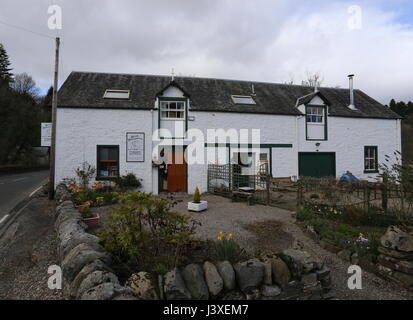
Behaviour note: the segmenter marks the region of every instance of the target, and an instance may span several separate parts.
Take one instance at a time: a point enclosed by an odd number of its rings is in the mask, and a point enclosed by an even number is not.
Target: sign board
[[[51,138],[52,124],[50,123],[41,123],[41,146],[44,147],[50,147],[51,145]]]
[[[145,134],[143,133],[127,133],[126,153],[126,161],[129,162],[144,162],[144,155],[145,147],[144,149],[145,141]]]

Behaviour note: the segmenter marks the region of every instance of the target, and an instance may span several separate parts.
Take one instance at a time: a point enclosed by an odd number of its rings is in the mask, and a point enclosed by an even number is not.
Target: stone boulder
[[[81,298],[85,292],[101,284],[106,283],[111,283],[115,285],[119,285],[119,281],[116,275],[110,272],[104,271],[102,271],[98,270],[100,271],[95,271],[91,273],[84,279],[79,287],[78,291],[77,295],[78,294],[77,298]]]
[[[261,291],[262,299],[265,300],[269,300],[276,297],[280,295],[282,290],[281,289],[279,286],[273,285],[264,285],[261,287]]]
[[[222,300],[235,300],[233,301],[240,300],[246,300],[246,297],[244,293],[240,291],[234,290],[236,291],[231,291],[227,293],[223,296]]]
[[[190,264],[183,268],[182,275],[187,288],[190,292],[193,299],[198,300],[209,300],[209,293],[207,285],[204,279],[203,271],[200,265],[196,264]]]
[[[218,272],[218,271],[214,264],[210,263],[208,261],[204,263],[203,268],[205,276],[206,283],[210,293],[213,296],[217,296],[223,289],[224,283],[223,285],[223,280]]]
[[[55,192],[54,197],[57,203],[60,203],[66,201],[71,200],[71,195],[68,190],[65,184],[61,183],[56,188]]]
[[[379,255],[378,258],[378,262],[382,265],[396,271],[398,271],[412,275],[413,275],[413,261],[406,261],[400,260],[387,256],[383,255]]]
[[[167,273],[164,277],[164,290],[165,296],[167,300],[187,300],[191,299],[191,295],[189,291],[186,287],[184,280],[178,268],[175,269]]]
[[[140,273],[133,274],[126,282],[125,286],[131,289],[135,294],[139,298],[143,300],[159,300],[159,298],[155,288],[154,282],[150,274],[146,272],[138,272]]]
[[[219,273],[223,280],[224,286],[225,289],[229,291],[234,290],[236,286],[236,279],[235,272],[230,262],[228,261],[222,261],[217,263],[217,269]]]
[[[271,266],[272,276],[273,282],[283,288],[287,287],[291,279],[291,274],[287,265],[282,259],[278,258],[275,258],[271,259]]]
[[[78,296],[78,291],[80,286],[85,278],[90,274],[96,271],[103,271],[112,272],[111,268],[110,268],[104,263],[100,260],[98,259],[84,266],[81,270],[77,275],[70,285],[69,291],[70,291],[68,294],[70,298],[74,298]]]
[[[120,297],[122,300],[126,300],[125,297],[129,300],[134,297],[133,291],[131,289],[123,287],[118,284],[110,282],[108,282],[99,285],[88,290],[81,296],[81,300],[119,300]]]
[[[93,248],[86,244],[82,243],[71,250],[63,260],[62,265],[63,278],[70,283],[74,280],[77,275],[82,269],[85,265],[89,264],[98,259],[102,260],[102,262],[110,265],[111,260],[109,254],[97,251]]]
[[[90,247],[97,251],[101,251],[102,248],[99,244],[99,239],[97,236],[84,232],[77,232],[73,233],[71,238],[67,239],[67,241],[63,242],[62,241],[58,247],[58,253],[61,259],[62,261],[70,251],[77,246],[82,243],[86,244]]]
[[[260,287],[263,282],[264,278],[264,264],[256,259],[252,259],[245,262],[235,264],[234,267],[236,277],[239,287],[243,292],[247,292]]]
[[[382,246],[386,248],[398,251],[412,253],[413,251],[413,229],[404,228],[403,231],[401,228],[394,226],[390,226],[384,236],[382,236],[381,241]]]
[[[307,274],[323,267],[323,263],[317,259],[313,257],[307,252],[303,250],[295,249],[287,249],[282,252],[281,257],[289,268],[293,277],[297,279],[301,279],[302,274]]]

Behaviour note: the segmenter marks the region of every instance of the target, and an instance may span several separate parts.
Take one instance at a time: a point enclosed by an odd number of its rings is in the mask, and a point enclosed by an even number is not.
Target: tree
[[[316,73],[312,73],[307,71],[306,75],[306,79],[302,81],[302,85],[304,86],[313,87],[313,88],[317,87],[317,88],[321,86],[321,85],[324,80],[321,75],[317,72]]]
[[[11,72],[10,63],[8,55],[3,45],[0,42],[0,85],[4,84],[9,85],[12,81],[13,83],[13,75]]]
[[[21,94],[28,94],[34,98],[38,98],[40,90],[36,87],[36,83],[35,82],[31,76],[24,72],[25,73],[17,74],[14,78],[14,80],[11,86],[14,90]]]

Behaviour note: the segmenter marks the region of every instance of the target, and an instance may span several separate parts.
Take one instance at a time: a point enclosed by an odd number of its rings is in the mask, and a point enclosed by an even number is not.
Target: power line
[[[45,37],[51,39],[55,39],[55,38],[49,35],[34,31],[27,29],[23,27],[11,24],[0,20],[0,23],[9,27],[21,30],[22,31],[28,32],[39,36]]]

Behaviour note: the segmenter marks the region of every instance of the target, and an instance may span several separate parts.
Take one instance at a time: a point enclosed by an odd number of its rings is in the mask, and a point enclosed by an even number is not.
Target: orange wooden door
[[[168,158],[172,160],[168,162],[167,178],[168,188],[168,192],[186,192],[187,190],[186,181],[187,183],[187,164],[185,163],[184,154],[183,152],[173,152],[168,154]]]

